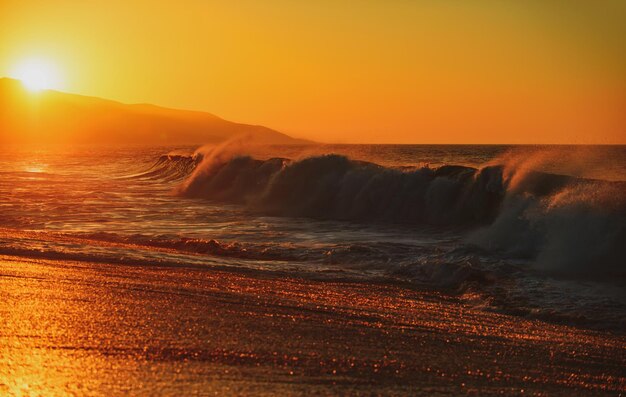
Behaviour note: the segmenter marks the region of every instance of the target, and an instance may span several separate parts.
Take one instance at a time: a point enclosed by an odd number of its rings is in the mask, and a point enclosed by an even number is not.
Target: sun
[[[32,91],[37,91],[45,89],[58,89],[62,88],[62,80],[55,64],[49,60],[37,58],[33,58],[24,60],[16,65],[11,76],[22,81],[26,88]]]

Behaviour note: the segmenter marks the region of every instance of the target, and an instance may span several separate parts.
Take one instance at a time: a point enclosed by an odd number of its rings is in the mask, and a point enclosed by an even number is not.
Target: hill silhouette
[[[217,143],[243,135],[256,143],[287,144],[305,142],[263,126],[237,123],[225,120],[206,112],[180,110],[145,104],[125,104],[111,100],[47,90],[36,92],[29,92],[18,79],[0,78],[0,143],[83,143],[108,144],[194,144]]]

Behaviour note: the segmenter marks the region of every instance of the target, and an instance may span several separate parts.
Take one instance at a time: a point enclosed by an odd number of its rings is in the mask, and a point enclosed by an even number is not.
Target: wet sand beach
[[[626,340],[623,336],[524,319],[469,307],[454,297],[389,284],[307,280],[266,273],[179,266],[142,266],[2,256],[0,260],[0,395],[252,395],[540,395],[545,396],[620,395],[626,392]]]

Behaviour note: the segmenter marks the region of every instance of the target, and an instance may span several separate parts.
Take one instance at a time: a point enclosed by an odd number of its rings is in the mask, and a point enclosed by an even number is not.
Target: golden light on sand
[[[63,89],[62,79],[58,69],[52,61],[40,58],[29,58],[18,63],[14,69],[12,76],[22,81],[27,88],[32,91],[38,91],[44,89]]]

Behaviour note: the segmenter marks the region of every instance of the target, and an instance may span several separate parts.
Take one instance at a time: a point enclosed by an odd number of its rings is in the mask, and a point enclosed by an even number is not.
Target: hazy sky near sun
[[[465,143],[626,143],[626,1],[537,0],[519,1],[396,0],[364,1],[323,0],[311,2],[285,0],[249,1],[71,1],[0,0],[0,76],[9,76],[21,60],[36,57],[53,61],[63,78],[62,90],[132,103],[145,102],[171,107],[207,111],[233,121],[264,125],[298,137],[331,142]]]

